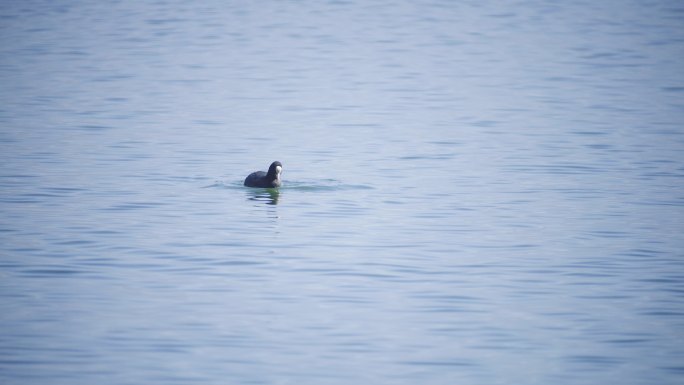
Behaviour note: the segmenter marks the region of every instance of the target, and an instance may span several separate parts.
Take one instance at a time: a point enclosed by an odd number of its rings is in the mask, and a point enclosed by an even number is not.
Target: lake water
[[[3,1],[0,13],[0,384],[23,384],[681,384],[684,379],[684,3],[671,1],[517,1],[258,1],[124,1]],[[241,187],[244,176],[277,160],[284,164],[284,187],[273,191]]]

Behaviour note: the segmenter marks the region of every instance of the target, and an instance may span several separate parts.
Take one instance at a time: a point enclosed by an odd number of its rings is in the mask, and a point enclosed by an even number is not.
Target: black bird
[[[244,182],[244,186],[250,187],[267,188],[275,188],[281,186],[281,181],[280,177],[282,170],[282,164],[278,161],[274,161],[270,166],[268,172],[261,171],[253,172],[247,176]]]

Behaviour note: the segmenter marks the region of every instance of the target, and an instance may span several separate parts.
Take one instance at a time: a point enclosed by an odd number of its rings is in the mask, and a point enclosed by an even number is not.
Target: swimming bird
[[[274,161],[270,166],[268,172],[261,171],[253,172],[247,176],[244,182],[244,186],[248,187],[269,188],[275,188],[281,186],[281,181],[280,177],[282,170],[282,164],[278,161]]]

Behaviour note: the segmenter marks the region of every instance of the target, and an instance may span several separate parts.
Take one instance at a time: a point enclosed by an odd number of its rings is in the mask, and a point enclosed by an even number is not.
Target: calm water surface
[[[109,2],[51,1],[2,2],[0,11],[0,384],[682,384],[684,374],[684,5],[674,1],[480,2],[428,1],[232,2],[128,1]],[[247,173],[266,169],[274,159],[283,162],[285,186],[273,191],[241,187]]]

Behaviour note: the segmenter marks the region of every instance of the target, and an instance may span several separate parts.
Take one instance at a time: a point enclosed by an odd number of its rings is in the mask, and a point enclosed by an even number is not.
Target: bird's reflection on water
[[[278,189],[256,189],[249,192],[249,196],[248,199],[252,201],[262,202],[271,205],[277,205],[279,200],[280,193]]]

